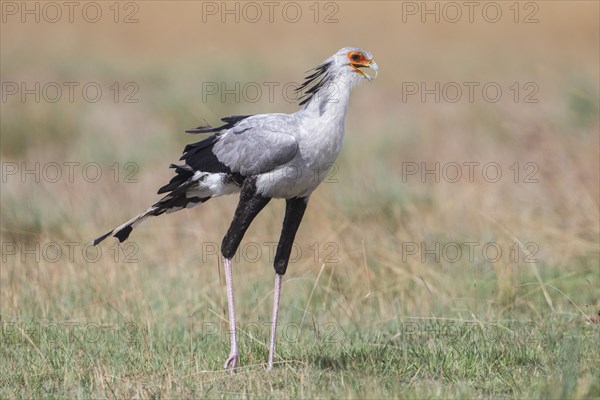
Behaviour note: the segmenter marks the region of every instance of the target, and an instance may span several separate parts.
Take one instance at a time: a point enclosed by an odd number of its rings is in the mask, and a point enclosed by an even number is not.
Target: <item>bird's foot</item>
[[[224,365],[224,369],[228,369],[232,372],[236,371],[237,364],[239,357],[238,353],[232,351],[229,355]]]

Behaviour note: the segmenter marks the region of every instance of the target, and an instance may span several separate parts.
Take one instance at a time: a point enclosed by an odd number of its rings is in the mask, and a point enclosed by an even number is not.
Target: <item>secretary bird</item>
[[[212,134],[208,138],[186,146],[180,159],[185,162],[180,165],[170,164],[175,170],[175,175],[168,184],[159,189],[158,194],[168,193],[146,211],[93,241],[94,246],[113,234],[121,243],[127,239],[134,228],[149,217],[194,207],[214,197],[241,192],[232,222],[222,242],[221,250],[224,261],[230,329],[231,350],[223,368],[235,371],[239,356],[237,344],[232,274],[232,259],[246,231],[255,217],[273,197],[286,199],[285,216],[274,262],[275,275],[273,312],[271,325],[268,370],[272,369],[275,350],[277,320],[283,275],[286,271],[295,236],[304,214],[310,195],[323,180],[340,152],[344,135],[344,122],[351,88],[365,79],[371,81],[374,77],[363,72],[361,68],[370,67],[377,77],[378,67],[370,53],[358,48],[343,48],[312,70],[298,90],[301,109],[291,114],[264,114],[248,116],[233,116],[221,119],[225,123],[219,127],[203,126],[186,131],[193,134]]]

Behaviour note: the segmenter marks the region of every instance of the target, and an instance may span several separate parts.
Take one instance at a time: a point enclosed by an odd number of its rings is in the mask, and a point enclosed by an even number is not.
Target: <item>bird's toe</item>
[[[237,353],[230,353],[224,365],[224,369],[228,369],[233,372],[237,371],[236,370],[238,359],[239,357]]]

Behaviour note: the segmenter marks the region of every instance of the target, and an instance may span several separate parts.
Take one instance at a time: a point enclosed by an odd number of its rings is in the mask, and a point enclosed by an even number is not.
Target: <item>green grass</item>
[[[1,375],[2,381],[2,397],[60,397],[65,396],[92,397],[245,397],[252,392],[252,396],[281,398],[398,397],[418,398],[447,396],[456,397],[593,398],[599,396],[598,372],[598,329],[575,315],[550,318],[540,322],[499,320],[490,322],[434,319],[404,320],[397,317],[380,326],[344,325],[324,321],[310,325],[289,324],[284,318],[280,332],[277,364],[273,372],[265,372],[267,328],[259,323],[241,334],[240,346],[242,366],[234,376],[220,369],[228,350],[228,341],[218,320],[212,323],[194,321],[194,317],[182,316],[179,323],[151,322],[140,318],[104,320],[102,330],[97,323],[81,321],[50,324],[38,321],[14,325],[4,323]],[[201,335],[217,327],[219,334]]]
[[[118,264],[102,272],[97,264],[73,266],[61,273],[51,264],[30,270],[38,284],[20,289],[18,303],[25,305],[11,321],[3,320],[0,375],[1,397],[229,397],[377,398],[386,397],[419,398],[457,397],[462,398],[596,398],[600,393],[598,379],[600,361],[598,319],[589,319],[586,306],[598,292],[583,282],[593,278],[594,268],[588,267],[566,276],[548,268],[542,269],[554,312],[550,308],[532,274],[526,271],[518,273],[523,284],[515,288],[517,293],[508,307],[494,299],[495,279],[481,281],[468,263],[435,273],[456,296],[424,294],[422,283],[398,285],[388,279],[390,271],[376,263],[370,265],[370,295],[363,284],[351,283],[343,264],[326,264],[321,272],[305,262],[290,271],[284,285],[276,364],[274,371],[266,372],[271,277],[269,264],[241,262],[235,272],[240,333],[241,367],[233,375],[221,369],[229,348],[222,287],[210,262],[195,267],[188,261],[165,270],[158,263],[146,259],[142,251],[139,264]],[[432,310],[425,316],[415,315],[413,303],[426,305]],[[19,273],[9,268],[9,277]],[[572,295],[568,298],[553,287]],[[436,290],[436,283],[430,281],[431,290]],[[19,286],[18,281],[4,283]]]

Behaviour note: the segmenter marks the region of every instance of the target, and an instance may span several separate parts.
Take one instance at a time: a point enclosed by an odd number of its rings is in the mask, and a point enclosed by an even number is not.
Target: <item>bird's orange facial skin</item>
[[[350,64],[356,72],[362,75],[366,75],[361,71],[358,69],[361,67],[365,67],[369,66],[372,62],[372,60],[367,59],[364,54],[360,52],[355,51],[353,52],[346,53],[349,60]]]
[[[351,52],[347,53],[347,56],[351,64],[355,64],[367,66],[370,62],[365,56],[363,53],[354,51],[356,52]]]

